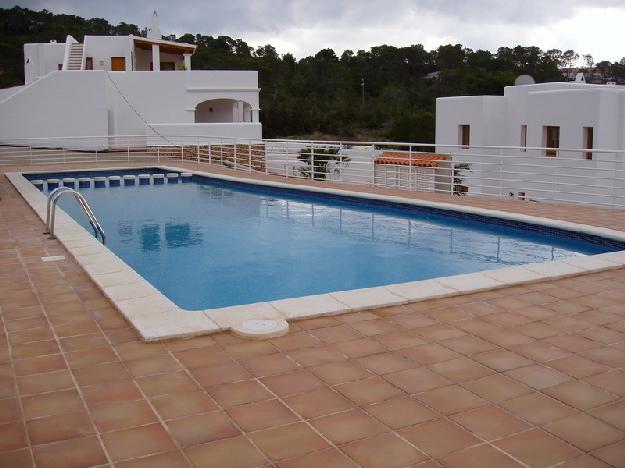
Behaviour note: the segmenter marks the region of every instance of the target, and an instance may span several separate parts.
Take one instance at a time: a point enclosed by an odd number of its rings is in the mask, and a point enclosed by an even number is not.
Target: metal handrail
[[[88,203],[80,193],[74,189],[67,187],[59,187],[51,192],[48,197],[47,202],[46,230],[43,234],[49,234],[49,239],[55,239],[54,231],[56,206],[62,195],[66,193],[71,193],[87,217],[90,224],[94,231],[94,235],[97,239],[99,233],[102,244],[105,244],[105,234],[100,224]]]

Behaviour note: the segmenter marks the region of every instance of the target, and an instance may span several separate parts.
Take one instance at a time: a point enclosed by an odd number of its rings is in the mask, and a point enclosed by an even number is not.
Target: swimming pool
[[[331,194],[264,186],[195,175],[189,183],[172,183],[124,186],[96,188],[92,186],[79,189],[95,212],[106,233],[107,247],[182,309],[199,310],[409,282],[578,256],[599,254],[624,249],[623,243],[589,235],[465,213],[450,213],[439,209]],[[165,173],[170,171],[159,168],[142,168],[133,170],[83,171],[24,175],[30,180],[51,178],[111,176]],[[74,201],[67,196],[59,205],[86,229],[91,228]]]

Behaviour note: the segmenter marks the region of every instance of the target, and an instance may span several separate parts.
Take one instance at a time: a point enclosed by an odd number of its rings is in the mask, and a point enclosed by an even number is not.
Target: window
[[[594,127],[584,127],[583,132],[583,148],[587,150],[593,149],[594,141]],[[589,160],[593,160],[593,154],[590,150],[584,153],[585,159]]]
[[[111,71],[124,71],[126,70],[125,57],[111,57]]]
[[[86,57],[85,66],[85,70],[93,70],[93,58],[91,57]]]
[[[63,64],[57,64],[57,68],[60,72],[63,68]]]
[[[544,147],[546,148],[545,155],[549,157],[556,157],[558,152],[556,151],[559,147],[560,137],[560,126],[544,126]]]
[[[520,146],[524,148],[528,147],[527,146],[527,125],[521,125],[521,129]],[[521,152],[526,152],[526,149],[522,149]]]
[[[469,148],[470,144],[470,125],[462,124],[463,125],[459,125],[459,145],[460,145],[464,148]]]

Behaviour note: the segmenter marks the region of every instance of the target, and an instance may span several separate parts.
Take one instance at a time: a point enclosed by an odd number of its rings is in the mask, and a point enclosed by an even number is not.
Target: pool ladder
[[[56,206],[61,196],[68,192],[72,194],[87,217],[97,239],[99,234],[102,243],[105,244],[105,235],[103,230],[95,215],[84,197],[77,191],[68,187],[58,187],[49,194],[47,201],[47,206],[46,229],[43,234],[49,234],[49,239],[55,239],[54,230]]]

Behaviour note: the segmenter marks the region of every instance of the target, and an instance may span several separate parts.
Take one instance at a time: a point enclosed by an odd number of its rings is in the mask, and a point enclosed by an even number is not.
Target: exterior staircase
[[[83,43],[72,43],[71,46],[70,53],[67,70],[82,70],[83,66]]]

